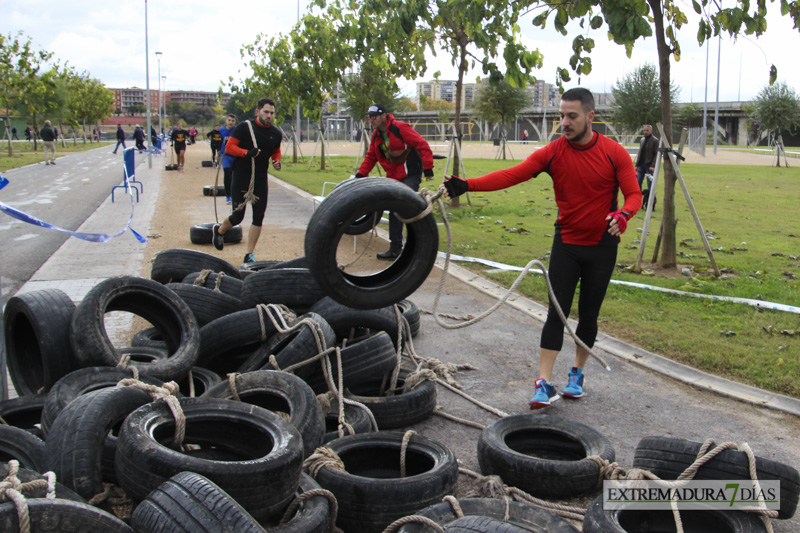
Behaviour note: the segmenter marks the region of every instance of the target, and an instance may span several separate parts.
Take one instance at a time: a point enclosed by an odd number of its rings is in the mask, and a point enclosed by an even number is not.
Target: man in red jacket
[[[355,176],[359,178],[367,176],[376,163],[380,163],[388,178],[395,179],[418,192],[423,172],[426,177],[433,177],[433,155],[429,145],[409,124],[395,119],[393,115],[387,112],[384,104],[374,104],[366,111],[373,130],[369,147],[361,166]],[[390,212],[389,221],[390,247],[388,251],[376,254],[378,258],[393,260],[399,256],[403,245],[403,223]]]
[[[556,299],[565,315],[569,315],[575,291],[580,280],[577,337],[590,348],[594,345],[599,312],[616,263],[617,248],[628,221],[641,208],[642,196],[630,155],[619,143],[592,130],[594,99],[590,91],[577,87],[562,94],[560,109],[562,137],[535,151],[521,164],[474,179],[466,180],[453,176],[446,176],[444,185],[450,198],[468,191],[492,191],[506,188],[533,178],[544,171],[552,177],[558,213],[548,271]],[[540,342],[539,377],[535,382],[535,393],[530,402],[531,410],[546,407],[560,398],[551,380],[555,360],[562,347],[564,327],[551,300]],[[568,374],[568,382],[562,392],[563,397],[576,399],[584,396],[584,367],[590,352],[577,345],[575,362]],[[618,207],[618,193],[621,189],[624,196],[624,206]]]

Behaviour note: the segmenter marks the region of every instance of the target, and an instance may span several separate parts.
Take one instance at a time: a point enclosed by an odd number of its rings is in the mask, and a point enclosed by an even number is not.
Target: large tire
[[[220,317],[239,311],[242,307],[239,299],[221,292],[187,283],[169,283],[164,286],[175,292],[189,307],[200,327]]]
[[[253,273],[245,278],[242,285],[241,302],[243,308],[251,308],[261,304],[281,304],[285,305],[299,314],[308,311],[314,303],[324,297],[324,293],[308,269],[298,268],[272,268]]]
[[[312,306],[311,311],[318,314],[324,318],[335,332],[338,340],[351,339],[366,329],[374,331],[385,331],[396,345],[398,337],[398,321],[394,310],[390,307],[375,309],[358,309],[344,305],[328,297],[321,299]]]
[[[411,336],[415,338],[419,332],[420,326],[420,311],[417,305],[409,299],[404,299],[396,304],[400,310],[401,314],[405,318],[409,325]]]
[[[24,430],[40,438],[44,438],[44,434],[41,427],[41,420],[44,407],[46,400],[46,395],[42,394],[33,396],[24,396],[7,400],[0,402],[0,416],[7,425],[13,426]]]
[[[214,289],[239,299],[241,298],[241,292],[242,280],[238,278],[234,278],[223,273],[209,272],[206,276],[204,272],[193,272],[184,277],[182,282],[202,286],[209,289]],[[197,283],[201,276],[203,277],[203,284]]]
[[[363,178],[357,183],[332,192],[313,213],[307,228],[305,240],[305,253],[312,273],[327,295],[347,306],[364,309],[373,309],[387,306],[404,299],[415,291],[425,280],[433,267],[438,251],[438,229],[433,214],[407,225],[407,241],[399,257],[385,269],[370,275],[360,276],[346,273],[339,268],[336,258],[337,247],[346,229],[355,221],[367,214],[379,210],[391,211],[406,219],[418,216],[426,207],[426,202],[410,188],[396,181],[383,178]]]
[[[203,476],[190,472],[180,472],[158,486],[135,508],[131,516],[131,524],[136,531],[152,533],[219,533],[223,532],[252,533],[263,533],[263,528],[234,500],[218,486]]]
[[[239,369],[239,372],[244,373],[262,369],[267,370],[280,370],[313,358],[321,352],[317,345],[316,336],[309,326],[306,325],[298,329],[285,333],[277,333],[260,346]],[[289,323],[290,328],[302,320],[310,320],[318,324],[323,343],[323,350],[332,347],[336,344],[336,337],[334,332],[325,320],[315,313],[310,312],[298,317]],[[292,373],[304,379],[314,373],[315,369],[319,368],[319,362],[305,364],[295,369]],[[269,360],[270,355],[274,355],[279,368],[275,368]]]
[[[142,373],[153,376],[165,381],[182,379],[196,362],[198,356],[200,336],[198,326],[190,308],[172,291],[155,281],[131,276],[122,276],[104,280],[91,289],[77,307],[71,325],[71,344],[77,360],[84,366],[116,366],[119,361],[119,356],[105,329],[104,314],[113,311],[126,311],[142,317],[158,328],[166,340],[170,356],[165,360],[152,363],[130,363]]]
[[[122,426],[117,444],[116,467],[120,486],[133,500],[140,501],[165,480],[182,471],[191,471],[207,477],[231,496],[257,520],[261,521],[284,510],[298,488],[302,457],[302,444],[300,435],[292,426],[273,413],[259,407],[230,401],[204,398],[183,398],[180,402],[186,422],[184,444],[192,444],[227,455],[228,460],[205,459],[199,454],[187,454],[170,448],[175,426],[174,418],[164,401],[143,406],[129,415]]]
[[[417,510],[439,502],[445,495],[454,495],[457,489],[458,467],[454,454],[445,446],[428,438],[415,435],[410,438],[406,451],[406,477],[400,477],[400,458],[403,433],[378,432],[344,437],[329,442],[327,446],[337,453],[344,463],[346,472],[341,472],[330,467],[321,468],[317,474],[316,479],[320,486],[331,491],[335,495],[339,505],[337,525],[345,531],[362,533],[379,532],[395,520],[401,517],[414,514]]]
[[[190,226],[190,241],[194,244],[211,244],[213,237],[213,227],[216,223],[202,223]],[[234,226],[227,231],[223,236],[224,243],[230,244],[241,243],[243,236],[241,226]]]
[[[131,347],[150,347],[168,350],[168,347],[166,341],[158,328],[153,327],[149,327],[136,332],[131,339]]]
[[[37,291],[19,294],[9,298],[4,311],[4,321],[8,370],[11,380],[18,395],[22,396],[46,393],[59,378],[78,368],[69,341],[69,330],[75,306],[71,299],[60,289],[44,289]]]
[[[178,282],[191,273],[209,269],[215,272],[222,272],[235,278],[240,278],[238,269],[226,261],[210,254],[188,249],[169,249],[158,252],[152,259],[151,279],[163,284],[171,282]]]
[[[42,532],[77,533],[134,533],[133,529],[115,516],[88,504],[69,500],[42,498],[36,498],[25,501],[30,519],[30,531],[35,533]],[[5,503],[0,505],[0,531],[9,532],[21,531],[15,503]]]
[[[341,350],[343,381],[344,388],[350,388],[360,384],[372,381],[392,372],[396,366],[397,362],[396,352],[391,340],[384,331],[350,344]],[[328,386],[321,369],[317,368],[306,380],[316,393],[328,392]],[[338,386],[338,380],[339,372],[335,354],[330,355],[333,382]]]
[[[60,379],[51,389],[46,397],[41,415],[41,428],[45,437],[49,432],[50,428],[61,411],[71,402],[80,396],[87,393],[105,388],[114,387],[120,380],[133,378],[132,370],[114,367],[89,367],[74,371]],[[157,386],[163,386],[163,381],[150,376],[142,375],[138,379],[147,384]]]
[[[391,396],[385,390],[381,395],[381,387],[385,385],[382,379],[368,382],[350,387],[345,393],[345,397],[363,404],[368,407],[373,414],[380,430],[404,428],[422,421],[430,417],[435,409],[437,400],[437,395],[435,383],[429,380],[424,380],[407,392],[403,392],[405,381],[411,372],[405,370],[401,370],[398,377],[397,387]]]
[[[42,473],[45,462],[45,444],[40,438],[23,429],[12,426],[4,425],[0,425],[0,463],[6,463],[13,459],[17,460],[21,467]]]
[[[343,231],[347,235],[361,235],[370,231],[380,222],[383,215],[383,211],[373,211],[375,212],[365,214],[354,221]],[[341,182],[335,186],[335,189],[340,189],[344,187],[347,187],[356,183],[355,179],[348,179]]]
[[[662,479],[674,480],[695,461],[702,443],[687,440],[664,437],[645,437],[638,442],[634,455],[633,467],[651,471]],[[779,519],[788,519],[795,515],[800,491],[800,475],[796,469],[788,465],[756,456],[757,475],[759,480],[780,480],[780,502]],[[693,479],[712,480],[750,479],[748,460],[744,452],[733,450],[725,450],[699,468]]]
[[[200,329],[200,351],[197,364],[205,368],[209,368],[221,374],[236,371],[243,361],[239,360],[243,353],[248,357],[261,344],[269,339],[277,330],[270,319],[262,315],[260,309],[252,308],[221,317],[207,324]]]
[[[236,393],[242,402],[255,405],[276,413],[286,413],[289,421],[301,435],[304,449],[304,457],[308,457],[322,442],[325,426],[323,411],[311,388],[300,378],[289,373],[267,370],[238,374],[235,378]],[[201,397],[234,400],[234,395],[229,380],[215,385]]]
[[[50,429],[45,445],[47,469],[55,472],[61,482],[88,500],[103,491],[103,481],[115,481],[104,477],[102,468],[104,449],[109,440],[109,448],[107,462],[112,459],[116,440],[110,433],[112,429],[123,421],[131,412],[152,401],[150,395],[142,390],[130,387],[113,387],[88,393],[71,402],[58,416]]]
[[[577,529],[560,517],[542,508],[518,502],[507,502],[499,499],[479,498],[458,499],[459,507],[465,516],[478,515],[503,520],[508,515],[507,522],[530,531],[554,533],[577,533]],[[448,502],[441,502],[418,511],[415,514],[428,518],[441,526],[445,526],[458,518],[452,505]],[[401,527],[397,533],[430,533],[434,531],[431,527],[417,523],[411,523]]]
[[[574,421],[551,415],[528,414],[508,416],[496,421],[484,429],[478,442],[478,458],[482,473],[486,475],[499,475],[506,484],[517,487],[534,496],[557,499],[571,497],[596,489],[599,477],[599,465],[586,457],[596,455],[608,461],[615,461],[614,449],[608,439],[592,428]]]
[[[672,510],[604,509],[602,495],[589,504],[583,523],[583,533],[623,533],[675,531],[675,519]],[[684,531],[689,532],[761,533],[767,531],[758,515],[739,511],[726,511],[708,508],[710,509],[685,510],[679,511]]]

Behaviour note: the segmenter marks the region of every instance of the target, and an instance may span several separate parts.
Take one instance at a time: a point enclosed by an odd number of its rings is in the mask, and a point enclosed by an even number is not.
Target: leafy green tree
[[[795,129],[800,125],[800,98],[794,89],[790,87],[784,82],[780,82],[773,85],[764,87],[759,93],[754,101],[752,116],[759,136],[762,132],[766,132],[774,139],[778,139],[782,132],[794,133]],[[778,156],[776,166],[780,167],[780,158]]]
[[[344,78],[342,82],[342,89],[345,105],[349,110],[354,119],[359,119],[362,129],[365,125],[364,118],[366,111],[371,104],[376,102],[383,103],[391,113],[399,111],[399,91],[395,80],[386,75],[372,63],[368,61],[361,65],[361,69],[355,74]]]
[[[621,124],[624,131],[631,133],[637,132],[644,123],[654,125],[662,120],[661,96],[658,72],[655,66],[651,64],[646,64],[627,74],[612,87],[614,116],[614,121]],[[673,84],[670,91],[670,96],[673,103],[677,102],[679,88]]]
[[[479,85],[472,106],[480,118],[500,125],[505,131],[508,120],[517,116],[522,109],[531,105],[531,97],[525,88],[512,86],[508,81],[503,80],[495,84],[484,82]],[[506,159],[505,143],[503,143],[503,159]]]
[[[81,124],[84,140],[86,144],[86,122],[93,124],[99,131],[99,122],[110,116],[114,100],[112,93],[106,89],[103,83],[96,79],[90,78],[88,72],[76,77],[72,84],[72,93],[69,105],[69,111],[74,120]]]
[[[241,93],[236,93],[231,96],[224,107],[224,113],[226,114],[233,113],[236,117],[237,123],[249,118],[250,114],[246,114],[246,101],[247,99],[245,95]]]
[[[655,36],[657,48],[663,126],[667,139],[672,139],[672,104],[670,96],[671,80],[671,56],[680,61],[681,50],[678,36],[682,27],[689,21],[680,4],[673,0],[589,0],[585,1],[548,4],[544,11],[534,18],[534,25],[544,27],[552,14],[554,27],[564,35],[568,34],[567,24],[571,20],[579,20],[582,28],[598,29],[605,23],[608,29],[608,36],[616,43],[624,46],[629,58],[637,40]],[[714,0],[692,0],[692,8],[700,16],[696,36],[699,43],[724,32],[733,37],[748,35],[761,36],[767,29],[767,4],[762,1],[753,3],[748,0],[734,0],[725,7]],[[675,269],[677,254],[675,219],[675,185],[677,177],[671,165],[664,165],[663,223],[664,231],[659,265],[664,268]],[[584,54],[590,54],[595,42],[582,31],[573,40],[570,66],[577,74],[588,74],[591,70],[591,58]],[[782,14],[791,16],[796,28],[800,28],[800,2],[781,0],[780,7]],[[567,68],[559,68],[557,73],[559,86],[570,79]],[[769,70],[770,84],[774,83],[778,72],[773,64]]]
[[[674,117],[674,123],[677,129],[700,127],[702,126],[702,110],[700,106],[694,103],[687,103],[679,107]]]
[[[18,32],[16,36],[0,34],[0,108],[5,110],[16,109],[28,110],[24,100],[30,95],[38,96],[41,92],[47,89],[40,78],[39,73],[46,62],[52,57],[52,53],[41,50],[37,52],[32,49],[30,38],[21,43],[22,32]],[[8,153],[9,157],[13,155],[13,149],[9,134],[8,145]],[[10,117],[6,115],[6,125],[10,124]],[[36,146],[36,141],[34,137],[34,146]]]

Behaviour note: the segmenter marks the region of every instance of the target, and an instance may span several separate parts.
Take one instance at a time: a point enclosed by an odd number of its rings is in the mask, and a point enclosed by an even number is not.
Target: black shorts
[[[174,145],[174,150],[176,154],[186,150],[186,146],[185,142],[175,142]]]

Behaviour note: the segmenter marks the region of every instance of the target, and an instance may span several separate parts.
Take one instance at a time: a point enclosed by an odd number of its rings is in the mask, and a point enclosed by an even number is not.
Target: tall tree
[[[689,21],[676,0],[584,0],[582,1],[551,4],[533,20],[534,25],[544,27],[552,14],[555,28],[564,35],[568,35],[567,24],[570,20],[579,19],[582,28],[598,29],[605,23],[608,28],[608,36],[616,43],[624,46],[629,58],[637,39],[655,36],[658,56],[659,82],[663,128],[668,139],[672,139],[672,104],[670,96],[671,82],[671,57],[680,60],[679,30]],[[760,36],[767,30],[767,6],[765,1],[732,0],[733,6],[724,8],[715,0],[692,0],[692,7],[700,17],[696,35],[699,43],[724,32],[733,37],[742,34]],[[677,249],[675,219],[675,192],[676,174],[671,165],[664,165],[663,223],[664,227],[660,263],[663,268],[676,269]],[[594,47],[594,41],[582,32],[573,39],[573,55],[570,59],[570,66],[577,74],[588,74],[591,70],[591,59],[588,55]],[[780,0],[781,13],[792,16],[795,28],[799,28],[800,4],[796,1]],[[566,68],[558,68],[559,86],[571,78]],[[777,70],[773,64],[768,72],[771,85],[776,80]]]
[[[478,88],[476,96],[472,106],[480,118],[498,124],[504,131],[509,119],[517,116],[522,109],[531,105],[532,98],[525,88],[512,86],[508,81],[503,80],[495,84],[481,83]],[[505,143],[502,143],[503,159],[506,159]]]
[[[22,32],[15,35],[0,35],[0,108],[6,111],[15,108],[25,107],[24,99],[30,94],[38,94],[41,90],[39,71],[54,54],[41,50],[36,52],[32,48],[30,38],[21,43]],[[12,142],[8,135],[8,155],[13,156]],[[5,117],[6,128],[10,123],[10,119],[7,113]]]
[[[661,96],[658,72],[654,64],[645,64],[627,74],[612,87],[614,116],[614,121],[621,124],[624,131],[631,133],[637,132],[644,123],[654,125],[662,120]],[[670,94],[673,103],[677,102],[679,88],[673,83]]]
[[[387,75],[370,61],[365,61],[357,73],[345,77],[342,81],[342,92],[344,96],[344,103],[354,120],[359,120],[361,129],[365,124],[364,117],[367,109],[372,104],[378,102],[384,104],[390,112],[398,111],[400,95],[395,79]]]
[[[765,132],[769,133],[771,137],[777,141],[782,132],[794,133],[795,128],[800,127],[800,98],[794,89],[790,87],[784,82],[780,82],[773,85],[765,87],[761,90],[754,101],[752,117],[758,129],[758,134]],[[780,157],[777,157],[776,166],[780,167]]]
[[[70,105],[70,112],[74,119],[80,123],[83,131],[84,143],[86,143],[86,123],[95,125],[111,115],[114,98],[112,93],[106,89],[102,82],[91,78],[88,73],[84,73],[74,80]]]

